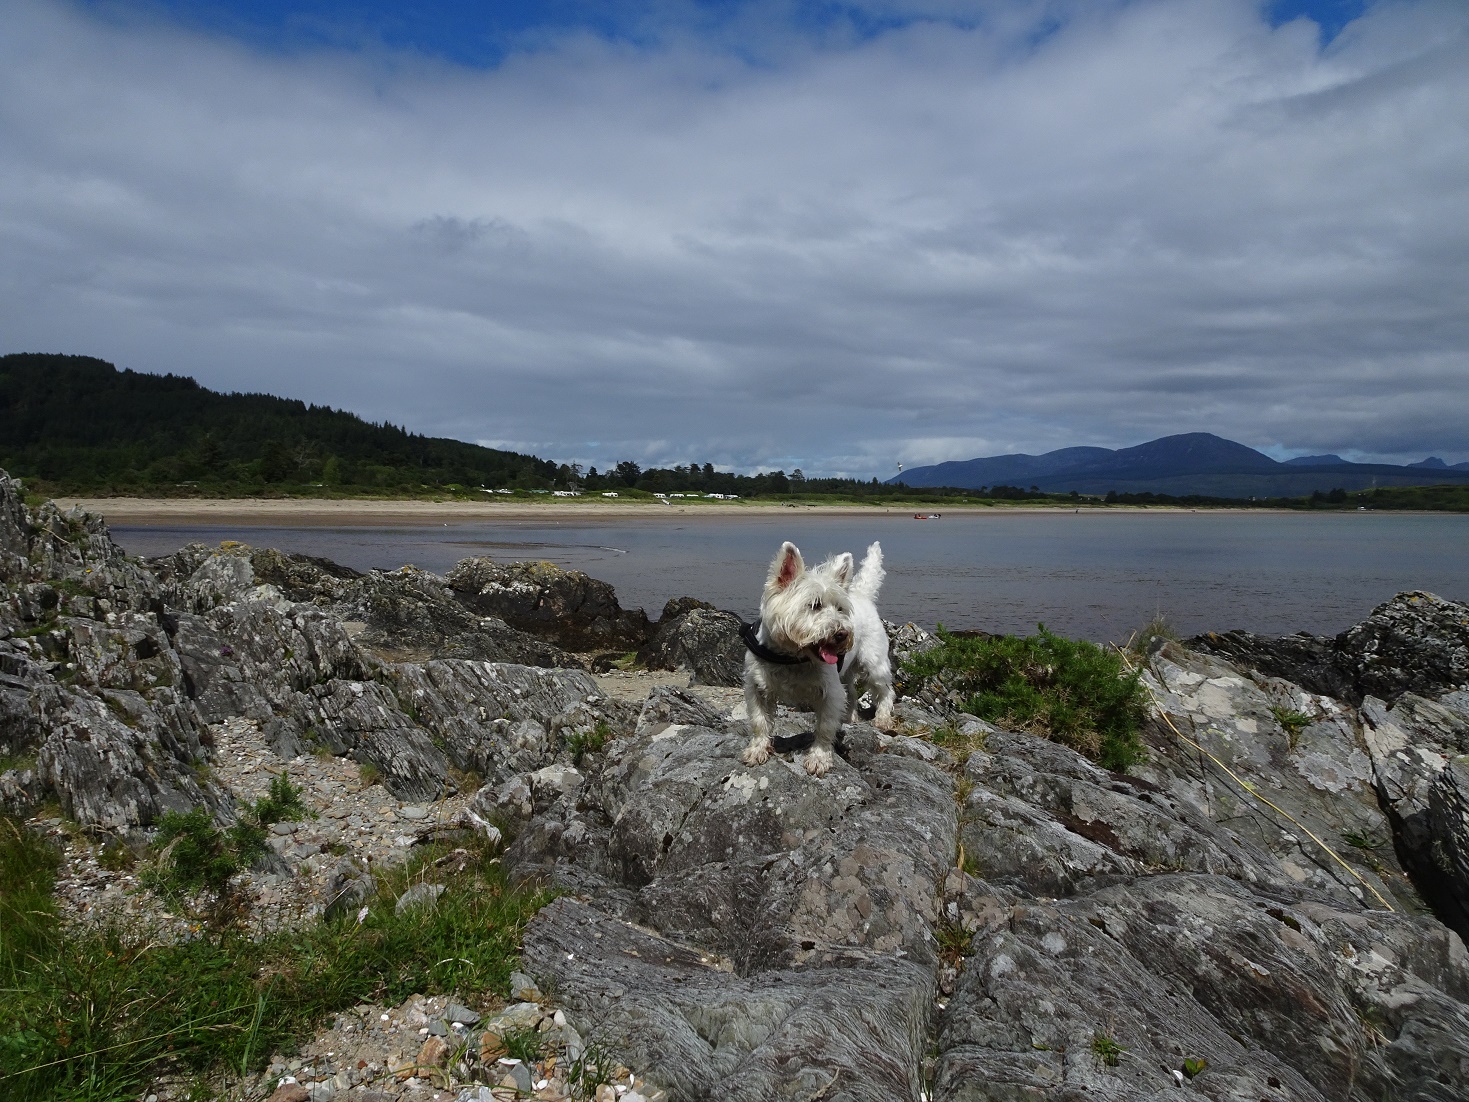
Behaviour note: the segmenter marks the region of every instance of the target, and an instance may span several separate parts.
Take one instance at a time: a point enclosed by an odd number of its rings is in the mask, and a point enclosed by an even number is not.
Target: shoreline
[[[56,504],[65,510],[76,506],[103,516],[109,524],[132,526],[206,525],[266,527],[353,527],[492,523],[500,521],[554,520],[593,521],[647,519],[727,519],[743,517],[788,517],[794,513],[835,517],[904,516],[929,512],[964,515],[1197,513],[1201,510],[1174,506],[994,506],[960,505],[930,506],[772,504],[715,501],[666,505],[646,502],[584,502],[559,499],[542,503],[357,499],[270,499],[120,498],[56,498]],[[1202,510],[1246,514],[1281,512],[1267,509]]]

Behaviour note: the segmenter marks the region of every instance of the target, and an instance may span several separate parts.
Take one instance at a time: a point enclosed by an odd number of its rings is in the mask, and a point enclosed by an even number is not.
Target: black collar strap
[[[788,665],[808,663],[813,660],[807,655],[792,655],[774,651],[758,640],[759,621],[753,624],[742,622],[739,631],[740,637],[748,651],[761,661],[773,664]],[[839,673],[846,655],[841,655],[837,663]]]

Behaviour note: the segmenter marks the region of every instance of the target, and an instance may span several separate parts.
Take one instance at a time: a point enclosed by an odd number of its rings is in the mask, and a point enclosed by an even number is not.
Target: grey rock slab
[[[654,735],[673,724],[719,729],[724,725],[724,717],[707,703],[687,691],[667,686],[659,686],[649,693],[642,706],[636,722],[636,733],[640,736]]]
[[[301,697],[301,726],[314,731],[335,753],[350,753],[355,759],[373,764],[381,771],[383,786],[398,799],[426,801],[444,793],[449,762],[429,732],[416,725],[401,709],[399,700],[390,687],[376,682],[334,680],[317,686]]]
[[[1187,640],[1185,644],[1189,649],[1219,657],[1242,669],[1251,669],[1292,682],[1312,692],[1351,702],[1360,701],[1361,697],[1350,671],[1337,652],[1332,639],[1303,633],[1274,638],[1239,630],[1226,632],[1210,632]]]
[[[22,484],[0,470],[0,581],[15,590],[38,584],[51,592],[45,603],[59,613],[100,618],[110,611],[149,611],[156,606],[160,595],[157,579],[143,565],[129,558],[111,539],[102,516],[75,509],[63,511],[51,501],[31,509],[25,505]]]
[[[1469,748],[1469,720],[1439,703],[1406,692],[1391,709],[1375,697],[1365,697],[1361,707],[1362,730],[1371,756],[1381,802],[1391,822],[1397,849],[1425,897],[1461,936],[1469,937],[1469,883],[1458,865],[1468,837],[1458,806],[1461,776],[1443,777],[1448,765]]]
[[[744,737],[675,723],[643,736],[619,741],[598,774],[576,793],[574,807],[553,809],[522,833],[506,855],[507,864],[520,876],[539,874],[582,889],[609,888],[631,909],[623,911],[665,934],[728,956],[742,973],[789,964],[818,964],[899,952],[926,963],[936,959],[931,925],[939,915],[937,888],[956,851],[956,817],[949,774],[906,755],[879,753],[876,732],[861,727],[847,730],[854,765],[840,759],[824,779],[811,778],[797,762],[779,756],[754,769],[739,762]]]
[[[480,1021],[481,1016],[476,1012],[460,1004],[451,1002],[445,1012],[444,1019],[451,1024],[456,1023],[467,1026],[472,1025]]]
[[[257,583],[275,585],[292,603],[311,603],[323,607],[330,607],[343,599],[351,583],[363,576],[361,572],[324,558],[270,549],[250,549],[249,556]]]
[[[310,604],[291,604],[255,590],[232,604],[213,607],[206,616],[179,614],[175,642],[190,690],[207,722],[219,722],[230,717],[243,716],[265,722],[276,716],[291,716],[298,695],[327,680],[363,680],[375,673],[375,662],[357,648],[333,616]]]
[[[354,913],[377,893],[377,884],[367,864],[350,857],[344,857],[335,868],[323,892],[325,914],[329,918],[342,914]]]
[[[532,977],[522,972],[517,971],[510,974],[510,997],[516,1001],[538,1003],[542,1001],[543,995]]]
[[[533,1081],[529,1070],[523,1063],[514,1065],[510,1070],[510,1074],[516,1084],[516,1089],[522,1093],[527,1094],[533,1090]]]
[[[1380,906],[1377,895],[1397,906],[1418,907],[1422,902],[1389,844],[1393,826],[1380,807],[1372,753],[1347,706],[1272,678],[1248,674],[1216,658],[1169,643],[1153,655],[1142,679],[1184,739],[1156,720],[1143,732],[1150,757],[1131,772],[1175,797],[1190,802],[1204,817],[1274,858],[1289,878],[1319,891],[1367,899]],[[1294,739],[1277,718],[1277,710],[1295,710],[1314,719]]]
[[[889,639],[890,659],[895,670],[903,662],[917,655],[940,645],[940,640],[934,635],[918,625],[911,622],[900,625],[884,620],[883,623]]]
[[[482,1025],[484,1030],[501,1036],[510,1031],[535,1029],[546,1014],[537,1002],[528,1000],[512,1004],[484,1021]]]
[[[1083,881],[1185,869],[1222,874],[1248,882],[1290,884],[1271,855],[1218,827],[1189,802],[1139,778],[1110,773],[1067,748],[1030,736],[998,732],[987,736],[986,751],[970,754],[964,774],[973,784],[964,809],[963,841],[981,876],[1043,896],[1070,896]]]
[[[1469,1036],[1463,1033],[1464,946],[1433,921],[1383,912],[1342,911],[1313,900],[1263,897],[1222,876],[1159,875],[1053,903],[998,898],[986,927],[977,932],[955,998],[945,1012],[935,1095],[937,1099],[1117,1097],[1151,1097],[1170,1087],[1185,1058],[1206,1059],[1209,1067],[1189,1087],[1209,1098],[1449,1099],[1469,1067]],[[1098,1058],[1097,1037],[1113,1041],[1125,1050],[1115,1067]]]
[[[58,625],[66,634],[57,640],[60,648],[57,658],[72,663],[74,680],[83,685],[99,689],[109,688],[147,692],[162,686],[177,687],[183,684],[182,666],[158,617],[153,614],[125,611],[109,615],[106,621],[69,617],[59,618]]]
[[[553,643],[512,627],[502,620],[465,607],[442,578],[409,565],[392,572],[373,571],[350,582],[333,606],[343,619],[364,625],[356,640],[390,661],[448,658],[512,662],[547,667],[580,667],[581,660]]]
[[[66,814],[89,829],[121,833],[149,825],[166,810],[186,811],[199,804],[227,813],[229,803],[218,791],[199,785],[190,759],[170,751],[181,748],[165,721],[144,704],[125,721],[101,700],[84,692],[62,693],[42,720],[46,733],[38,753],[36,770],[46,787],[57,795]]]
[[[487,820],[500,819],[509,824],[524,824],[530,820],[535,810],[535,799],[528,774],[523,774],[497,784],[487,784],[476,793],[470,805],[470,810]]]
[[[395,652],[416,652],[420,658],[432,654],[445,639],[476,628],[478,618],[454,600],[439,577],[410,565],[394,571],[372,571],[351,583],[336,609],[342,619],[365,623],[366,627],[356,641]]]
[[[591,676],[580,670],[550,669],[499,663],[444,660],[421,664],[396,664],[385,669],[386,681],[419,724],[430,731],[451,762],[459,768],[476,771],[488,784],[546,767],[560,755],[570,757],[570,744],[575,735],[590,736],[601,724],[613,734],[631,727],[635,713],[629,706],[605,698]]]
[[[205,557],[181,586],[187,602],[183,607],[188,611],[202,613],[220,605],[231,603],[256,587],[253,566],[245,555],[217,551]]]
[[[922,1096],[921,1069],[934,986],[932,969],[895,956],[873,958],[847,967],[772,971],[742,978],[731,975],[707,954],[609,917],[589,906],[564,897],[544,909],[527,928],[524,960],[532,973],[572,1010],[583,1035],[610,1046],[634,1066],[649,1067],[648,1079],[678,1098],[718,1097],[734,1100],[819,1097],[828,1100],[919,1100]]]
[[[1190,1085],[1203,1097],[1241,1102],[1280,1097],[1321,1102],[1336,1096],[1319,1093],[1302,1074],[1245,1037],[1237,1039],[1190,996],[1188,989],[1155,974],[1068,902],[1053,905],[1021,903],[1002,909],[992,927],[977,933],[956,994],[942,1015],[934,1088],[936,1102],[1000,1099],[1068,1100],[1085,1098],[1152,1099],[1173,1092],[1185,1059],[1206,1059],[1210,1067]],[[1104,1057],[1107,1041],[1119,1047],[1114,1066]]]
[[[470,628],[443,639],[429,657],[437,659],[485,660],[548,668],[580,669],[586,665],[584,659],[555,645],[515,629],[494,617],[480,617]]]
[[[1337,649],[1346,656],[1360,693],[1394,701],[1405,692],[1434,696],[1448,690],[1469,688],[1469,605],[1441,598],[1431,593],[1416,591],[1401,593],[1374,609],[1367,619],[1343,632],[1337,639]]]
[[[37,747],[46,732],[41,718],[55,706],[61,692],[50,674],[51,664],[17,640],[0,640],[0,755],[18,755]]]

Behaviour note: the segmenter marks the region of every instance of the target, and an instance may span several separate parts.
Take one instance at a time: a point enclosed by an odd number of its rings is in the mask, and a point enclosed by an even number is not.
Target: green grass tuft
[[[613,737],[612,729],[605,720],[599,720],[590,732],[573,732],[567,738],[567,748],[571,753],[575,764],[580,768],[586,755],[599,753]]]
[[[934,681],[950,699],[959,698],[961,709],[999,726],[1045,736],[1070,746],[1113,770],[1124,770],[1142,757],[1141,727],[1146,717],[1146,697],[1137,673],[1127,673],[1119,656],[1089,642],[1067,640],[1040,627],[1036,636],[957,636],[939,629],[940,646],[912,657],[901,668],[900,679],[907,692]]]
[[[1153,640],[1157,638],[1176,642],[1179,638],[1177,631],[1165,613],[1158,611],[1132,634],[1126,648],[1138,655],[1145,655]]]
[[[1122,1056],[1126,1053],[1127,1049],[1112,1038],[1099,1032],[1094,1034],[1090,1046],[1092,1052],[1099,1066],[1115,1067],[1119,1066]]]
[[[360,923],[348,916],[253,940],[233,929],[219,936],[165,944],[144,930],[113,925],[94,929],[60,925],[53,890],[59,859],[54,849],[15,821],[0,817],[0,1069],[0,1097],[10,1102],[121,1102],[135,1099],[161,1073],[206,1078],[260,1067],[272,1052],[287,1049],[335,1011],[366,1001],[400,1002],[415,992],[446,993],[478,1001],[506,993],[525,922],[550,898],[545,893],[511,889],[490,849],[474,849],[447,870],[432,865],[444,850],[431,847],[418,863],[382,874],[383,888]],[[395,912],[394,900],[410,883],[431,878],[447,886],[435,905]]]
[[[1311,716],[1298,712],[1278,707],[1271,707],[1271,712],[1286,734],[1289,748],[1292,752],[1297,748],[1302,731],[1314,721]]]

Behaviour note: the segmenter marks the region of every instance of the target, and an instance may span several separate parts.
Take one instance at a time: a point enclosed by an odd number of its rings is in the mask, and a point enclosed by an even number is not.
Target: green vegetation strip
[[[1147,714],[1147,699],[1136,674],[1125,670],[1119,656],[1089,642],[1064,639],[1039,626],[1038,634],[1030,637],[950,634],[939,627],[940,646],[910,658],[900,669],[903,692],[913,695],[927,686],[970,714],[1000,726],[1044,736],[1072,747],[1111,770],[1123,771],[1143,755],[1140,731]]]
[[[398,1003],[414,993],[454,993],[463,1000],[481,1001],[506,992],[525,923],[550,897],[542,892],[511,889],[488,848],[471,848],[468,859],[437,870],[432,864],[445,850],[431,848],[421,859],[385,875],[366,912],[252,940],[236,927],[173,943],[150,938],[148,931],[112,924],[93,928],[60,924],[53,888],[59,860],[53,848],[13,819],[0,818],[0,1096],[10,1102],[108,1102],[135,1099],[156,1076],[166,1073],[193,1077],[199,1097],[213,1097],[207,1079],[258,1069],[275,1051],[288,1050],[331,1013],[367,1001]],[[436,904],[395,911],[394,900],[412,883],[431,880],[447,885]]]

